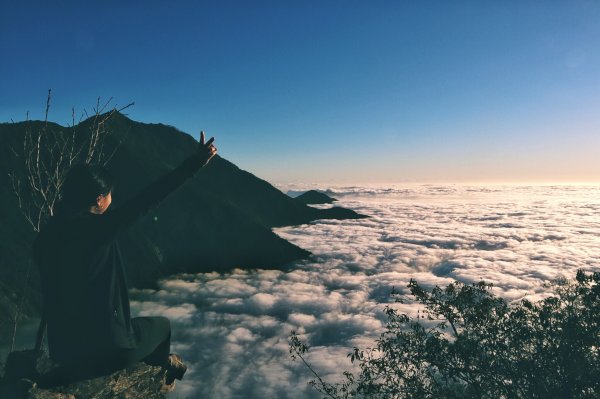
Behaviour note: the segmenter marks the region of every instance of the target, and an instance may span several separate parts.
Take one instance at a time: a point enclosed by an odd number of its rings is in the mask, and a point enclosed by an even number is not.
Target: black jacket
[[[153,183],[118,208],[99,215],[88,212],[70,213],[64,212],[52,217],[36,238],[33,246],[34,256],[40,271],[43,299],[43,307],[47,320],[48,339],[51,358],[59,362],[71,362],[90,356],[136,346],[136,339],[131,323],[129,302],[125,272],[116,236],[182,184],[203,166],[203,160],[194,154],[178,167]]]

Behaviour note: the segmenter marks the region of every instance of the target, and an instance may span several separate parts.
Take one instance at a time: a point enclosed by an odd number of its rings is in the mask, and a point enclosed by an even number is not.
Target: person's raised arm
[[[209,139],[206,143],[204,132],[200,133],[200,142],[196,152],[185,160],[176,168],[159,178],[123,204],[112,211],[107,212],[101,218],[101,234],[106,237],[112,236],[132,224],[140,217],[156,206],[172,192],[179,188],[182,184],[193,176],[197,171],[208,163],[217,152],[217,150],[213,143],[215,138]]]

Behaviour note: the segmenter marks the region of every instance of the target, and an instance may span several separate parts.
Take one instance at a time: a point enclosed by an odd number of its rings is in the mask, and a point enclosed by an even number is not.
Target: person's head
[[[73,212],[88,211],[99,214],[104,213],[111,203],[112,199],[111,194],[113,187],[113,179],[109,172],[103,167],[84,164],[79,164],[72,167],[69,171],[65,179],[61,192],[61,205],[63,210]]]

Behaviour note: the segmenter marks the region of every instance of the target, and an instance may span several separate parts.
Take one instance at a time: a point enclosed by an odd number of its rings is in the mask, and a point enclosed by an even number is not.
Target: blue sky
[[[53,89],[51,119],[66,125],[72,108],[89,110],[97,97],[114,97],[116,104],[136,103],[128,115],[135,120],[170,124],[197,137],[200,128],[216,136],[221,156],[274,183],[307,182],[337,183],[404,182],[600,181],[600,2],[596,1],[456,1],[236,1],[118,1],[88,2],[63,1],[23,2],[2,5],[0,16],[0,121],[23,120],[28,109],[34,119],[42,117],[47,89]]]

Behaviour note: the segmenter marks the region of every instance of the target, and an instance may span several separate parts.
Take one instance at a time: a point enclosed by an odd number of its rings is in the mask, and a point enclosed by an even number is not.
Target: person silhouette
[[[46,385],[59,384],[106,374],[132,365],[140,361],[166,369],[162,391],[166,392],[174,390],[175,379],[181,379],[187,368],[179,356],[170,353],[171,325],[166,317],[131,317],[125,270],[116,234],[126,229],[189,179],[216,155],[213,137],[205,143],[205,134],[201,132],[199,145],[195,153],[170,172],[161,177],[119,207],[107,211],[112,201],[113,180],[108,171],[101,167],[84,164],[76,165],[68,172],[61,190],[61,197],[54,214],[35,239],[33,246],[34,259],[40,271],[43,302],[43,315],[47,323],[49,357],[58,364],[61,371],[54,374]]]

